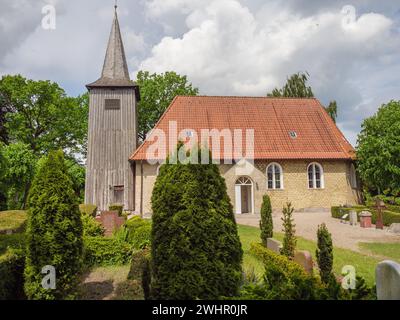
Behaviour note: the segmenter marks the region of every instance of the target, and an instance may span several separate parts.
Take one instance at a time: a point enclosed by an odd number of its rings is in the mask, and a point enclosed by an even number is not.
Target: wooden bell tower
[[[137,148],[137,103],[140,98],[139,89],[135,82],[130,80],[117,13],[117,9],[115,5],[115,13],[105,58],[101,77],[93,83],[87,85],[89,92],[89,117],[88,140],[88,150],[86,170],[85,197],[85,204],[96,204],[99,210],[107,210],[110,203],[123,203],[125,210],[133,211],[135,202],[134,177],[134,169],[128,160],[130,156]]]

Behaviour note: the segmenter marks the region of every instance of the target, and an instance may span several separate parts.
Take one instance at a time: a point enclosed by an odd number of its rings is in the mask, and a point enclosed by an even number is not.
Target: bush
[[[260,214],[261,214],[260,226],[261,232],[261,238],[262,242],[266,247],[267,243],[267,239],[273,237],[273,228],[272,211],[270,198],[268,195],[264,195]]]
[[[122,204],[110,204],[109,207],[109,211],[117,211],[119,216],[121,216],[123,212],[124,205]]]
[[[77,295],[77,287],[79,283],[79,276],[81,271],[82,253],[82,224],[76,196],[70,179],[66,172],[66,168],[62,151],[51,152],[40,167],[38,173],[34,179],[29,197],[29,207],[27,231],[27,247],[25,273],[25,291],[29,299],[74,299]],[[52,290],[44,289],[41,284],[43,276],[41,272],[43,267],[49,265],[56,269],[57,279],[56,289]]]
[[[287,203],[286,207],[283,208],[283,216],[282,218],[284,235],[282,249],[281,248],[281,253],[286,256],[290,259],[292,260],[294,257],[296,246],[297,241],[295,235],[295,224],[293,223],[294,219],[293,220],[292,216],[294,209],[291,205],[291,203]]]
[[[251,244],[250,252],[260,259],[264,263],[265,269],[264,279],[263,283],[249,286],[243,288],[242,298],[262,299],[273,300],[307,300],[322,299],[326,298],[325,288],[321,282],[315,277],[307,274],[303,268],[298,264],[289,260],[286,256],[280,255],[266,248],[263,244]]]
[[[24,288],[24,273],[25,255],[23,250],[9,249],[6,254],[0,255],[0,300],[18,300],[25,299]]]
[[[133,245],[135,249],[143,248],[149,245],[151,240],[151,220],[146,220],[139,217],[134,217],[126,222],[126,226],[129,231],[128,234],[127,241]]]
[[[241,269],[242,255],[243,254],[231,203],[227,194],[225,181],[221,176],[217,164],[202,164],[198,158],[198,164],[183,164],[177,160],[177,164],[166,164],[162,165],[154,187],[151,200],[153,215],[151,245],[151,270],[152,274],[151,291],[151,297],[155,299],[216,299],[222,296],[230,297],[237,294],[242,275]]]
[[[149,298],[150,292],[151,273],[150,270],[150,250],[146,248],[138,251],[133,254],[132,259],[130,270],[128,276],[128,280],[135,280],[140,282],[143,290],[143,295],[146,300]]]
[[[376,225],[377,214],[377,210],[362,206],[356,206],[354,207],[331,207],[331,217],[341,219],[344,214],[349,214],[351,210],[355,210],[358,214],[362,211],[366,210],[372,213],[372,223]],[[385,226],[389,226],[393,223],[400,223],[400,213],[389,211],[388,212],[387,210],[383,212],[383,222]],[[349,221],[349,216],[345,219]],[[358,217],[358,222],[359,220],[359,215]]]
[[[100,266],[123,265],[129,263],[131,259],[133,250],[131,245],[123,241],[118,240],[113,238],[93,237],[84,237],[84,263],[86,267]]]
[[[326,284],[329,283],[330,278],[333,277],[332,269],[333,267],[333,248],[331,236],[325,224],[321,224],[323,225],[318,226],[317,235],[317,244],[316,255],[320,273],[321,280]]]
[[[80,204],[79,207],[79,209],[82,215],[86,215],[90,216],[95,217],[97,213],[97,206],[92,204]]]
[[[86,237],[90,236],[91,237],[99,236],[103,236],[105,232],[105,230],[100,222],[96,221],[93,217],[89,215],[84,214],[80,216],[82,217],[81,218],[83,229],[83,236]]]

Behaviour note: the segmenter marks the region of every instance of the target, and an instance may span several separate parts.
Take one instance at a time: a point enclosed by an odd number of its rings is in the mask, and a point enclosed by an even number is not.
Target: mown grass
[[[26,211],[20,210],[13,210],[9,211],[1,211],[0,214],[0,232],[2,232],[10,230],[17,231],[23,229],[27,219],[27,215]]]
[[[366,251],[372,254],[392,259],[400,263],[400,243],[360,243],[359,245],[361,249]]]
[[[340,276],[343,267],[347,265],[355,266],[357,274],[363,277],[371,287],[375,281],[375,266],[382,260],[379,258],[359,253],[351,250],[334,247],[334,272]],[[260,233],[259,228],[248,226],[238,225],[239,236],[240,236],[242,242],[244,253],[244,260],[243,264],[244,268],[247,266],[253,266],[257,273],[263,272],[263,266],[257,259],[248,252],[249,247],[251,242],[260,242]],[[306,250],[310,252],[315,260],[316,242],[299,237],[297,239],[297,250]],[[280,241],[283,241],[283,233],[274,233],[274,238]]]

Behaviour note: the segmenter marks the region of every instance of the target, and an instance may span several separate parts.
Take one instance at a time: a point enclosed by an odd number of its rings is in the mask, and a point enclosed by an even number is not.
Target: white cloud
[[[395,51],[399,58],[400,42],[398,36],[392,33],[392,20],[382,14],[374,13],[366,13],[356,17],[348,24],[343,24],[342,6],[310,15],[301,15],[275,1],[264,6],[255,14],[237,0],[224,0],[204,1],[203,6],[189,5],[187,1],[180,0],[163,2],[158,0],[152,0],[149,13],[162,21],[164,15],[171,16],[175,9],[177,15],[185,15],[186,32],[178,37],[165,37],[153,48],[150,56],[142,62],[139,68],[155,72],[173,70],[186,75],[204,94],[229,95],[264,95],[274,87],[282,85],[288,75],[300,71],[308,71],[311,75],[313,88],[316,94],[325,104],[334,99],[339,102],[341,124],[354,142],[354,130],[358,130],[360,120],[358,116],[355,121],[344,121],[344,116],[352,118],[352,108],[360,104],[371,113],[370,109],[376,109],[368,99],[368,88],[361,88],[360,83],[369,72],[373,72],[372,66],[378,63],[388,72],[385,62],[392,59]]]

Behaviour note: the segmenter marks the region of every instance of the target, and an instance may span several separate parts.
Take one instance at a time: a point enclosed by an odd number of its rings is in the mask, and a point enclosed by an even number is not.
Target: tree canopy
[[[36,81],[27,79],[19,75],[14,76],[6,75],[0,81],[0,120],[4,125],[0,137],[4,143],[22,142],[28,145],[35,154],[44,154],[51,150],[62,149],[71,153],[84,153],[87,135],[87,116],[88,112],[87,95],[76,98],[67,96],[62,88],[55,83],[48,81]]]
[[[296,73],[289,77],[284,85],[281,89],[275,88],[272,92],[267,94],[268,97],[277,97],[300,98],[313,98],[314,94],[312,88],[307,83],[309,79],[309,73]],[[324,107],[327,112],[334,122],[336,122],[337,114],[337,101],[331,101],[328,107]]]
[[[369,118],[365,119],[362,125],[362,129],[358,137],[357,149],[358,169],[361,178],[370,192],[377,194],[389,194],[396,196],[400,196],[400,101],[392,101],[387,104],[382,105],[379,109],[376,114]]]
[[[138,116],[139,126],[138,131],[139,139],[144,140],[148,132],[153,129],[156,123],[175,97],[178,95],[187,95],[192,96],[198,94],[198,89],[194,87],[188,80],[186,76],[181,76],[174,72],[167,72],[160,74],[155,73],[151,74],[146,71],[139,71],[136,81],[140,88],[141,100],[138,105]]]

